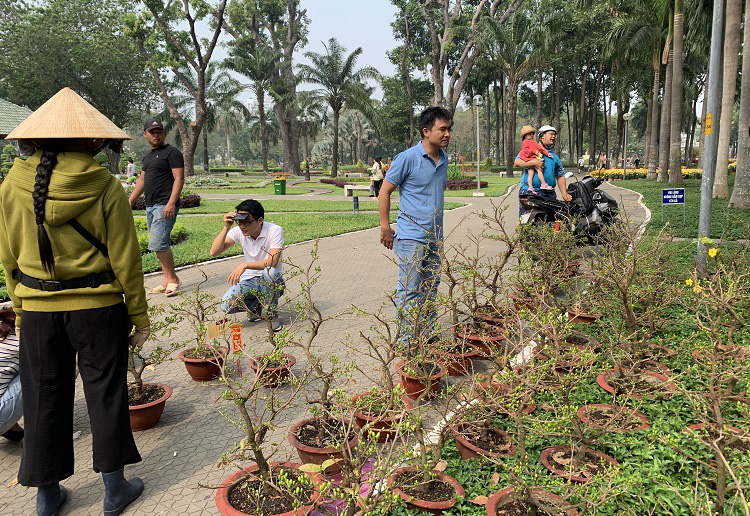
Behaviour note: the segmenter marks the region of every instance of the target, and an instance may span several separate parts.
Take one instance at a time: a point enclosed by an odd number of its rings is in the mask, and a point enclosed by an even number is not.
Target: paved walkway
[[[221,408],[234,409],[219,399],[222,389],[217,381],[201,384],[191,381],[180,360],[173,360],[145,373],[145,380],[169,384],[174,390],[159,424],[154,428],[134,435],[144,461],[126,468],[126,474],[141,476],[146,486],[144,494],[127,511],[128,516],[217,514],[214,502],[214,491],[199,485],[217,484],[232,471],[216,468],[222,452],[229,449],[242,437],[242,433],[220,414]],[[378,228],[322,239],[319,245],[321,276],[314,290],[324,315],[346,312],[352,305],[375,311],[384,304],[386,292],[394,289],[397,267],[392,261],[395,256],[380,245]],[[92,438],[79,379],[75,404],[75,429],[82,433],[75,441],[76,473],[64,482],[71,495],[62,510],[61,515],[84,515],[101,514],[103,491],[100,475],[93,473],[91,453]],[[13,484],[20,462],[21,446],[0,438],[0,514],[24,516],[34,514],[35,490]],[[324,326],[316,345],[328,355],[335,354],[345,360],[363,361],[361,353],[357,351],[359,330],[368,331],[369,321],[346,314]],[[456,198],[451,200],[472,203],[468,206],[445,213],[447,245],[469,243],[468,234],[481,232],[484,223],[476,214],[491,207],[491,202],[500,202],[500,198]],[[194,288],[206,274],[205,290],[220,297],[227,287],[226,276],[241,259],[236,257],[183,270],[179,273],[185,290]],[[287,413],[269,439],[270,444],[279,448],[274,460],[287,459],[297,460],[296,454],[286,440],[286,430],[291,422],[304,418],[307,405],[302,403]],[[647,214],[638,203],[638,194],[615,187],[607,186],[631,217],[631,223],[641,223]],[[244,322],[243,339],[248,349],[266,350],[265,331],[261,324]],[[284,251],[284,257],[299,265],[309,263],[313,243],[293,245]],[[508,207],[506,225],[510,230],[516,223],[517,198],[514,190],[502,203]],[[343,388],[349,391],[367,389],[367,383],[361,381]],[[482,250],[486,253],[498,252],[496,242],[487,241]],[[189,332],[181,327],[174,340],[187,340]],[[146,280],[148,289],[157,284],[161,278],[151,275]],[[168,302],[163,296],[150,296],[150,302]],[[293,279],[287,286],[291,293],[299,291]],[[293,323],[291,329],[304,331],[303,323]],[[291,314],[287,313],[281,318],[289,323]],[[295,353],[301,366],[300,353]]]

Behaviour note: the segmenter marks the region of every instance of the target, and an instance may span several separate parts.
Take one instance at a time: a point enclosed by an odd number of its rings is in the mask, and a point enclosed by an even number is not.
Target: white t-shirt
[[[282,228],[275,224],[264,221],[258,238],[245,237],[238,226],[233,227],[226,236],[237,243],[240,243],[243,249],[246,262],[254,262],[264,260],[268,258],[270,249],[283,249],[284,241]],[[261,276],[263,271],[247,269],[242,275],[240,281]],[[280,258],[276,268],[280,276],[283,276],[282,263]]]
[[[128,177],[135,176],[136,174],[136,165],[133,163],[129,163],[127,166],[127,175]]]

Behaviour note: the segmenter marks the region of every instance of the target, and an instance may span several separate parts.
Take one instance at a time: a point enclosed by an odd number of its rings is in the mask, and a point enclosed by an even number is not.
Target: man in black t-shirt
[[[147,225],[149,232],[149,250],[155,252],[160,262],[164,278],[162,284],[148,292],[153,294],[162,293],[169,297],[176,295],[180,285],[180,281],[176,274],[173,256],[170,246],[171,242],[170,236],[179,208],[179,199],[184,183],[184,162],[182,154],[177,148],[165,143],[165,133],[162,123],[158,120],[151,118],[144,123],[144,136],[152,150],[142,160],[142,172],[129,198],[131,205],[145,192]]]

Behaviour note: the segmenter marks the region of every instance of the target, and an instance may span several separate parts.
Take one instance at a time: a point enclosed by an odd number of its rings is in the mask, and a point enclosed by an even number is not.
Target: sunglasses
[[[249,219],[245,219],[243,220],[238,220],[234,221],[236,222],[238,226],[248,226],[250,225],[258,219],[253,219],[247,220]]]

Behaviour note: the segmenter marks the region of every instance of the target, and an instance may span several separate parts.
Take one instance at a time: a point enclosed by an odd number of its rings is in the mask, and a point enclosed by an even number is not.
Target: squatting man
[[[216,258],[238,242],[244,251],[244,261],[234,268],[229,275],[227,281],[231,286],[222,297],[221,308],[225,313],[235,313],[246,309],[251,321],[259,321],[264,304],[270,312],[273,332],[281,331],[282,325],[275,311],[279,299],[285,288],[281,258],[284,241],[282,227],[264,220],[264,208],[258,201],[249,199],[240,203],[234,211],[225,214],[223,218],[224,225],[212,244],[210,254]]]

